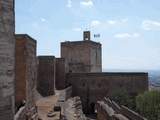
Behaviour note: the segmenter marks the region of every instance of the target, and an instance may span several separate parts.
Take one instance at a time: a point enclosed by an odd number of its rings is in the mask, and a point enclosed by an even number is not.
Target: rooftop
[[[135,76],[133,75],[139,76],[137,75],[142,76],[148,76],[148,73],[144,72],[101,72],[103,73],[97,72],[99,73],[69,73],[66,75],[77,76],[96,76],[94,75],[98,76],[96,77],[104,75],[105,76]]]
[[[83,40],[81,41],[69,41],[61,42],[61,45],[74,45],[87,44],[97,45],[101,45],[101,43],[90,40],[86,41],[88,40],[84,41]]]
[[[33,38],[28,35],[29,34],[15,34],[15,38],[21,39],[24,38],[27,40],[31,40],[36,43],[37,41]]]

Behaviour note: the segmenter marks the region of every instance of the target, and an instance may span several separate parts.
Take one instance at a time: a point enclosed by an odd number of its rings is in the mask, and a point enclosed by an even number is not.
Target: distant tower
[[[83,38],[84,42],[86,40],[91,40],[90,37],[90,31],[84,31],[83,34]]]
[[[92,41],[90,35],[91,37],[90,31],[84,31],[83,34],[83,40],[81,41],[76,41],[62,42],[61,45],[61,57],[64,58],[65,58],[66,63],[68,67],[67,67],[68,72],[72,72],[76,73],[83,72],[100,72],[102,71],[102,67],[101,50],[101,44],[96,42]]]

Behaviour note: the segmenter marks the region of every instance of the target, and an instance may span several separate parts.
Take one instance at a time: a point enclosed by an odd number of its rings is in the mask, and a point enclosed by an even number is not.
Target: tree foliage
[[[142,115],[148,119],[149,120],[160,120],[160,92],[156,91],[150,91],[148,92],[143,93],[145,94],[141,94],[136,97],[136,101],[137,111],[139,111],[141,115]]]
[[[133,96],[129,95],[127,91],[124,89],[119,89],[115,91],[114,91],[111,97],[111,99],[120,105],[123,105],[133,110],[135,110],[136,107],[135,96]]]

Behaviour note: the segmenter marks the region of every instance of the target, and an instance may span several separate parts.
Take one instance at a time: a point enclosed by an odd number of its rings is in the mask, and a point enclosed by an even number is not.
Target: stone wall
[[[68,72],[78,73],[81,72],[102,72],[102,68],[101,49],[101,44],[90,40],[87,40],[83,41],[72,41],[62,42],[61,45],[61,57],[64,58],[65,58],[67,65],[68,63],[69,70]]]
[[[56,58],[56,71],[55,86],[57,90],[60,90],[65,89],[66,86],[65,81],[65,74],[67,70],[66,69],[65,59],[63,58]]]
[[[15,74],[16,73],[15,91],[16,95],[15,93],[15,98],[16,106],[20,106],[18,104],[22,103],[23,100],[26,100],[26,56],[24,54],[26,51],[25,47],[26,45],[26,41],[24,39],[20,39],[16,38],[16,70]]]
[[[82,110],[82,106],[81,102],[80,97],[73,97],[75,98],[71,98],[66,101],[65,102],[62,108],[63,108],[62,112],[63,111],[62,115],[63,113],[63,119],[68,120],[87,120],[86,116],[84,115]]]
[[[55,60],[56,61],[54,56],[38,56],[38,70],[37,85],[37,89],[42,96],[45,96],[54,95],[55,83],[55,62],[56,64]]]
[[[15,29],[14,8],[14,0],[0,0],[0,120],[13,120],[14,112],[14,89],[15,71],[15,41],[14,37]]]
[[[60,91],[58,91],[59,98],[58,101],[62,102],[67,100],[68,99],[72,97],[72,87],[70,87],[72,86],[68,87]]]
[[[68,73],[66,76],[67,83],[72,85],[73,91],[72,89],[73,95],[74,96],[80,96],[82,100],[83,109],[85,113],[92,111],[92,107],[96,104],[97,101],[103,99],[104,97],[108,97],[112,95],[113,93],[122,89],[128,91],[129,94],[132,95],[136,95],[145,91],[148,90],[148,74],[146,73]]]
[[[29,36],[25,34],[18,34],[20,35],[15,35],[16,41],[16,103],[17,107],[25,100],[27,104],[27,107],[31,108],[33,106],[34,102],[34,96],[33,92],[36,86],[37,70],[37,65],[36,48],[36,41],[32,38]]]
[[[22,106],[16,114],[15,113],[14,120],[39,120],[38,117],[37,108],[35,107],[30,108],[30,109],[29,111],[27,106],[23,106],[23,108]]]
[[[148,120],[137,113],[131,110],[124,106],[120,106],[113,101],[109,100],[111,99],[105,98],[103,99],[105,100],[99,101],[98,101],[96,105],[97,113],[97,120]]]
[[[26,95],[27,105],[30,108],[34,107],[32,105],[34,104],[35,106],[34,96],[34,92],[32,92],[36,89],[37,73],[37,56],[36,52],[37,54],[36,48],[37,50],[37,45],[36,40],[35,40],[29,36],[25,36],[27,37],[26,54],[26,79],[27,79],[26,83],[27,87],[26,85],[26,91],[27,97]]]
[[[23,108],[22,106],[16,114],[15,113],[14,120],[26,120],[26,114],[25,116],[26,112],[25,106],[23,106]]]

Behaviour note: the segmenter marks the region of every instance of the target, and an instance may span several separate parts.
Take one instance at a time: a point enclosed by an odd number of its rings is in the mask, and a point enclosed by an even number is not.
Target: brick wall
[[[65,74],[67,70],[66,71],[66,66],[65,59],[63,58],[56,58],[56,72],[55,85],[57,90],[60,90],[65,89],[66,86],[65,81]]]

